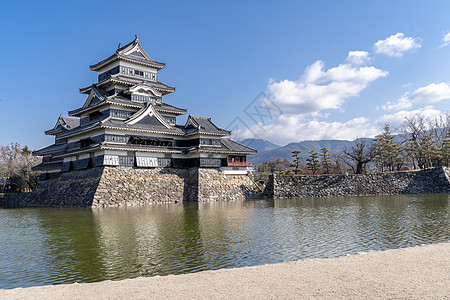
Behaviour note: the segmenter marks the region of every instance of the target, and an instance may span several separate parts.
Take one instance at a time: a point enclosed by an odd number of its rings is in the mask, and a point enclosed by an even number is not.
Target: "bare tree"
[[[40,163],[40,158],[34,156],[28,151],[22,151],[21,155],[17,159],[15,166],[14,173],[20,180],[22,182],[22,186],[26,191],[30,191],[37,185],[38,181],[39,172],[32,170],[32,166],[33,167]]]
[[[362,174],[366,172],[366,168],[368,163],[372,161],[374,157],[372,147],[367,143],[365,139],[358,139],[354,141],[354,145],[349,148],[345,147],[342,153],[343,162],[347,164],[352,169],[355,174]]]
[[[442,113],[428,118],[420,114],[408,117],[403,124],[404,140],[404,148],[410,158],[413,169],[423,169],[438,166],[445,164],[445,141],[449,133],[450,127],[450,113]]]
[[[16,162],[21,153],[21,147],[19,143],[11,143],[10,145],[0,146],[0,170],[1,174],[0,176],[3,180],[3,190],[5,190],[7,183],[14,173],[16,166]]]
[[[435,140],[436,146],[438,148],[442,148],[443,146],[444,141],[446,138],[450,130],[450,112],[446,112],[448,113],[441,113],[433,116],[426,119],[426,123],[430,133],[431,133]]]
[[[3,180],[3,190],[5,190],[7,184],[14,187],[13,190],[20,191],[22,190],[29,191],[37,185],[38,172],[32,170],[32,167],[40,163],[41,159],[33,156],[26,145],[23,149],[19,143],[11,143],[10,145],[4,146],[0,146],[0,166],[1,176]]]
[[[404,146],[407,153],[410,158],[412,164],[413,170],[418,168],[423,169],[425,166],[425,156],[421,149],[421,142],[426,131],[426,120],[424,116],[420,114],[408,117],[406,117],[405,121],[402,125],[402,130],[404,134]]]
[[[343,164],[345,164],[343,158],[343,150],[340,151],[332,153],[331,158],[334,163],[334,172],[338,174],[343,174],[345,171],[343,167]]]

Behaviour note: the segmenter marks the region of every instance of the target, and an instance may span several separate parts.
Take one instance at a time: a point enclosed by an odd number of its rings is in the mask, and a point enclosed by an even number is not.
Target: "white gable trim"
[[[139,41],[136,37],[136,42],[134,46],[127,50],[125,48],[121,54],[124,55],[129,55],[134,52],[137,51],[142,54],[145,58],[151,61],[153,61],[149,56],[144,50],[141,46]]]
[[[126,93],[130,94],[133,93],[138,93],[145,94],[149,92],[153,94],[156,97],[162,97],[162,93],[158,92],[157,90],[152,87],[145,85],[136,85],[132,87],[131,87],[128,89],[127,89]],[[141,89],[142,91],[143,89],[144,93],[140,92]]]
[[[200,126],[190,115],[185,125],[185,129],[186,128],[190,125],[194,126],[195,128],[199,129]]]
[[[153,105],[149,104],[144,108],[139,111],[133,116],[128,120],[124,123],[131,125],[135,124],[147,116],[152,116],[156,117],[158,121],[164,125],[164,126],[169,129],[173,127],[167,122],[165,118],[160,115],[154,108]]]

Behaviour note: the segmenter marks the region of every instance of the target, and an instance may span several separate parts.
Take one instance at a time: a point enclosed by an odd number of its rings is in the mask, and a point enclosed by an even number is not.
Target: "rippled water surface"
[[[195,272],[205,270],[256,265],[315,257],[334,257],[363,251],[389,249],[450,240],[450,194],[430,195],[272,200],[260,200],[248,202],[168,205],[134,208],[90,210],[86,209],[35,208],[29,209],[0,209],[0,288],[9,288],[51,284],[82,282]]]

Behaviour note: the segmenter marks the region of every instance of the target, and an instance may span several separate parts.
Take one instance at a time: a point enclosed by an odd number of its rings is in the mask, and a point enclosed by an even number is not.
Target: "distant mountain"
[[[268,161],[275,158],[284,158],[290,161],[292,160],[292,151],[297,150],[302,151],[301,155],[305,160],[308,156],[308,152],[312,150],[319,152],[321,148],[328,148],[332,152],[336,152],[341,150],[345,147],[351,147],[355,141],[337,140],[320,140],[318,141],[304,141],[296,143],[291,143],[285,146],[261,151],[257,148],[253,147],[254,148],[258,149],[258,153],[255,155],[248,156],[247,160],[256,164],[260,164]],[[245,140],[240,142],[245,144]],[[261,140],[268,143],[273,144],[267,141]],[[251,144],[248,146],[252,147]],[[369,141],[372,139],[368,139]]]
[[[266,140],[260,139],[252,139],[251,138],[247,139],[239,140],[238,142],[250,147],[251,147],[261,152],[276,149],[282,147],[279,145],[277,145],[270,142]]]

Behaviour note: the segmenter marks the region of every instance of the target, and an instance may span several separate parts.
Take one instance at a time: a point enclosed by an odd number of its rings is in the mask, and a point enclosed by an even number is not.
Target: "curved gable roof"
[[[154,60],[147,54],[140,44],[137,34],[134,40],[122,47],[119,46],[115,53],[107,58],[95,64],[90,66],[91,71],[96,71],[108,64],[118,59],[128,60],[129,61],[153,67],[157,69],[161,69],[165,68],[165,64]]]
[[[55,125],[52,129],[45,131],[45,134],[50,135],[54,135],[59,133],[63,131],[68,131],[80,126],[80,120],[77,118],[64,117],[61,113]]]
[[[219,135],[230,135],[231,133],[230,131],[220,128],[213,123],[210,117],[202,117],[189,115],[185,125],[188,134],[197,132],[199,133]]]

